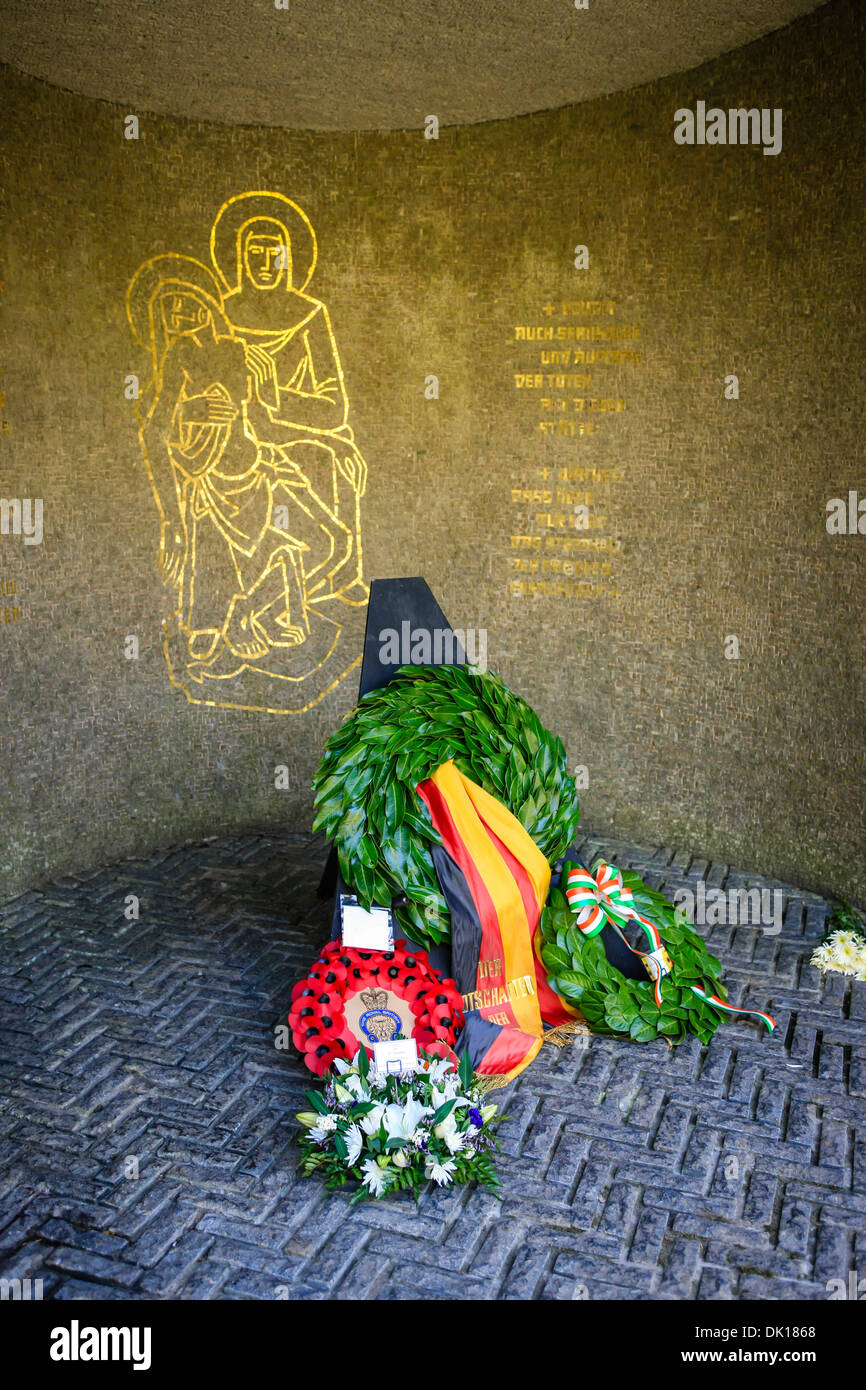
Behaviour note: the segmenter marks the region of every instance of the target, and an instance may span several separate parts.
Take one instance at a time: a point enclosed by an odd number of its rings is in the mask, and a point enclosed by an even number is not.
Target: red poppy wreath
[[[431,967],[426,951],[401,940],[391,952],[371,951],[345,947],[339,942],[329,942],[308,973],[292,990],[292,1003],[288,1018],[295,1046],[302,1052],[307,1069],[319,1076],[326,1074],[336,1058],[352,1059],[363,1045],[369,1054],[375,1041],[386,1041],[398,1035],[413,1038],[422,1050],[448,1056],[464,1023],[461,997],[453,980],[443,978]]]

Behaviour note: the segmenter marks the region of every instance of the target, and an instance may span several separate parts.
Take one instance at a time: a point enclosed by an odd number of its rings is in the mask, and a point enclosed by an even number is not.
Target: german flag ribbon
[[[550,886],[550,868],[543,854],[508,808],[466,776],[449,759],[416,789],[426,805],[452,865],[452,872],[443,875],[434,856],[440,883],[452,914],[452,949],[456,959],[461,953],[461,936],[472,937],[472,979],[464,1000],[465,1010],[494,1027],[467,1029],[467,1035],[476,1037],[481,1055],[472,1057],[477,1072],[504,1075],[510,1080],[527,1066],[541,1048],[543,1031],[539,983],[533,951],[533,935]]]

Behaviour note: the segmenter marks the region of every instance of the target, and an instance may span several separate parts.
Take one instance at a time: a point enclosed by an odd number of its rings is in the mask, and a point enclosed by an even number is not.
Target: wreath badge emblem
[[[370,988],[360,992],[360,998],[366,1007],[366,1011],[359,1020],[359,1025],[370,1042],[380,1042],[391,1041],[400,1031],[402,1026],[400,1016],[387,1008],[388,994],[384,989]]]

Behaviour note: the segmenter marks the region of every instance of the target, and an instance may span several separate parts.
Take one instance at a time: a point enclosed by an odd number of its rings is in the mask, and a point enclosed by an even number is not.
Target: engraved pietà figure
[[[282,711],[309,708],[358,663],[338,651],[346,626],[353,630],[367,595],[362,572],[360,501],[366,485],[366,466],[348,423],[349,403],[327,306],[304,292],[315,265],[316,245],[311,225],[296,204],[276,193],[245,193],[227,201],[216,217],[209,240],[214,271],[190,256],[158,256],[143,264],[130,285],[126,303],[134,335],[151,352],[152,376],[138,403],[140,439],[161,521],[158,562],[165,582],[178,588],[179,608],[166,625],[166,654],[172,679],[194,701]]]

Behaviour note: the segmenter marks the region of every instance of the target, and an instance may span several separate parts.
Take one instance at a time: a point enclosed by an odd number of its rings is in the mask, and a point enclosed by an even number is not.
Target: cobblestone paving
[[[276,1050],[275,1030],[287,1011],[290,987],[327,935],[330,907],[314,897],[325,849],[307,836],[250,836],[152,856],[21,896],[3,908],[0,965],[0,1272],[5,1279],[41,1279],[45,1299],[223,1298],[700,1299],[826,1299],[827,1282],[866,1266],[866,985],[819,974],[807,962],[828,910],[823,900],[667,849],[641,851],[605,840],[583,841],[670,893],[685,883],[780,888],[785,892],[784,926],[776,936],[748,926],[705,929],[734,1001],[771,1010],[779,1027],[772,1038],[754,1023],[724,1023],[706,1049],[693,1038],[674,1051],[598,1038],[543,1050],[527,1072],[499,1096],[511,1118],[503,1130],[503,1202],[476,1188],[425,1192],[418,1210],[409,1196],[353,1208],[297,1174],[293,1113],[304,1107],[305,1074],[294,1054]],[[123,916],[129,893],[141,899],[138,921]]]

